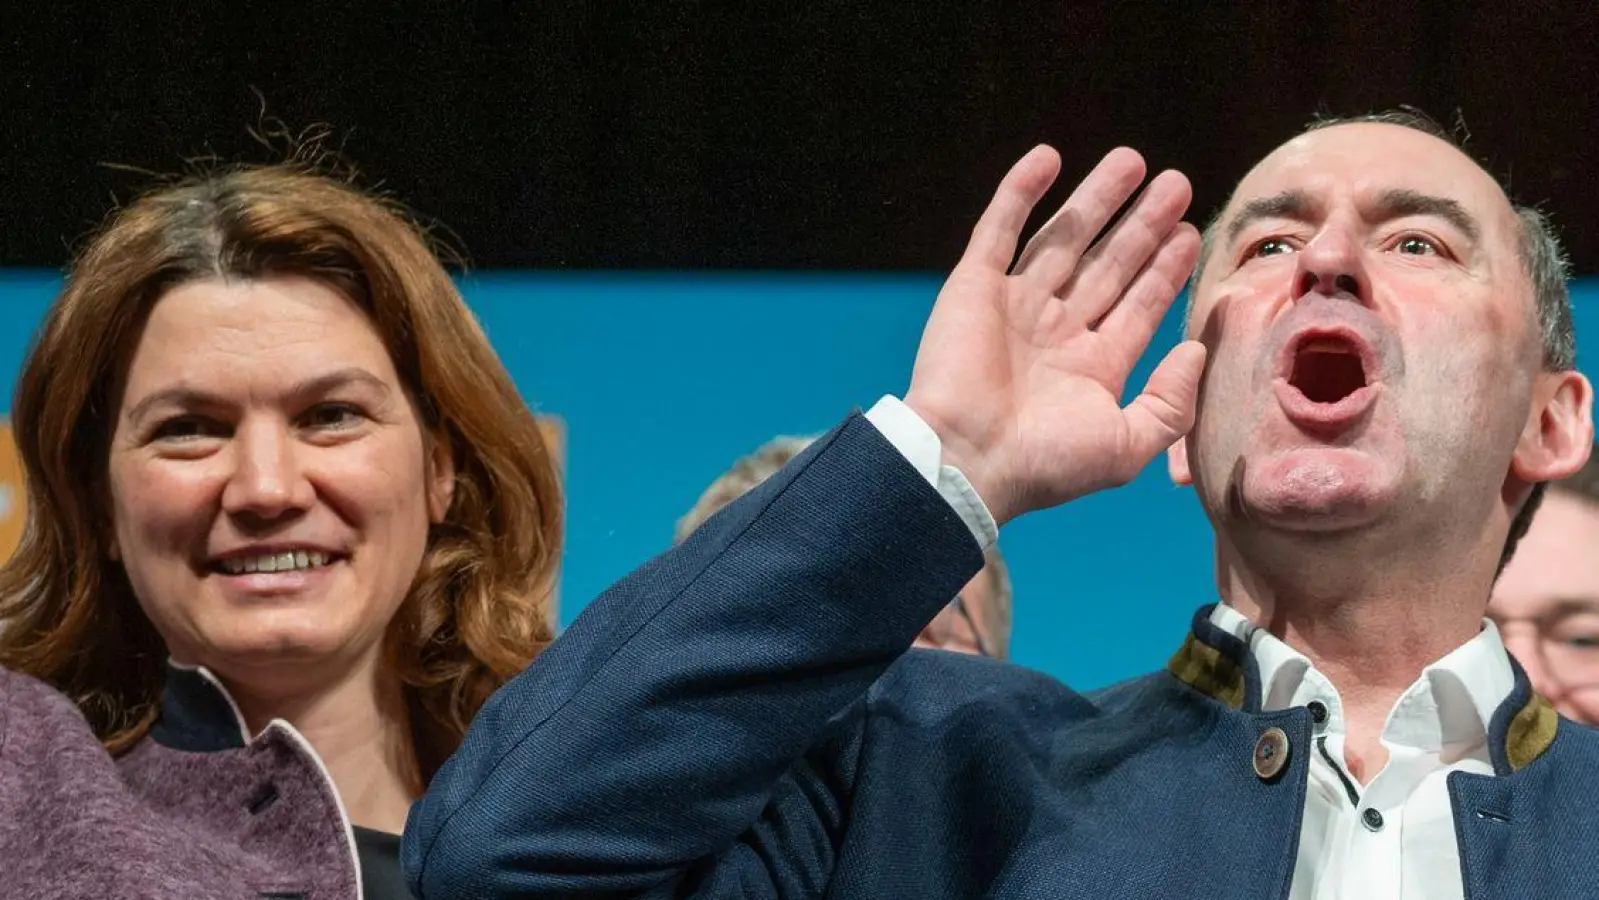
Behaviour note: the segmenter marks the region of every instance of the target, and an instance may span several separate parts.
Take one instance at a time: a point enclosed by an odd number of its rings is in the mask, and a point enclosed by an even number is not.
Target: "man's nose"
[[[1365,304],[1370,301],[1370,284],[1361,245],[1349,227],[1337,222],[1328,222],[1297,255],[1296,298],[1314,293],[1326,296],[1341,296]]]

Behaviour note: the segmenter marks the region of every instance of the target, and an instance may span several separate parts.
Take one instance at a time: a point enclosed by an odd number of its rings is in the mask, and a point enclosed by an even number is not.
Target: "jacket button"
[[[252,815],[259,815],[275,804],[280,795],[274,783],[268,782],[263,784],[258,788],[247,802],[247,808]]]
[[[1253,756],[1254,771],[1261,780],[1270,781],[1279,776],[1287,765],[1290,754],[1290,744],[1287,734],[1279,727],[1271,727],[1262,733],[1255,746]]]

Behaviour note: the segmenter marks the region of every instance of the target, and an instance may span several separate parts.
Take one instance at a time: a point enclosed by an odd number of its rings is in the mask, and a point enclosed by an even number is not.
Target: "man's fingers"
[[[1032,291],[1052,294],[1071,276],[1086,248],[1143,181],[1146,171],[1144,160],[1136,151],[1122,146],[1109,152],[1082,181],[1059,210],[1029,242],[1015,268],[1015,274],[1024,278]]]
[[[1123,473],[1129,481],[1153,458],[1187,433],[1194,424],[1199,387],[1206,360],[1206,348],[1200,342],[1189,340],[1173,348],[1151,374],[1144,390],[1124,411],[1129,438],[1126,458],[1129,469]]]
[[[1141,355],[1192,272],[1201,248],[1201,238],[1196,228],[1188,223],[1178,223],[1162,240],[1152,259],[1121,295],[1121,299],[1103,315],[1097,329],[1102,337],[1124,350],[1129,368]]]
[[[962,260],[962,264],[974,264],[996,269],[1002,273],[1007,271],[1015,254],[1021,232],[1033,208],[1053,183],[1060,169],[1060,157],[1052,148],[1040,145],[1023,156],[1003,178],[994,195],[975,227]]]
[[[1097,322],[1117,303],[1134,279],[1144,272],[1154,256],[1179,223],[1191,200],[1192,190],[1187,178],[1177,171],[1165,171],[1151,181],[1129,210],[1104,237],[1086,253],[1060,295],[1068,304],[1073,318],[1084,323]]]

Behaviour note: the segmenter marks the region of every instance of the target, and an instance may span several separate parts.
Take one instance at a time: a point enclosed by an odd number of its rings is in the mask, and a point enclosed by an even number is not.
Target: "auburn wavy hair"
[[[110,558],[109,448],[126,373],[150,310],[172,287],[192,280],[304,276],[331,286],[364,310],[379,331],[429,436],[451,442],[458,477],[445,521],[431,529],[424,559],[386,637],[386,656],[405,685],[419,773],[424,783],[460,742],[472,717],[493,691],[530,662],[554,638],[549,613],[561,528],[560,479],[540,428],[421,229],[399,206],[307,166],[291,164],[222,169],[161,186],[114,214],[80,254],[36,335],[13,400],[13,429],[26,475],[27,521],[19,546],[0,572],[0,665],[34,676],[71,697],[110,752],[122,752],[144,737],[158,715],[167,657],[163,641],[143,614],[122,567]]]

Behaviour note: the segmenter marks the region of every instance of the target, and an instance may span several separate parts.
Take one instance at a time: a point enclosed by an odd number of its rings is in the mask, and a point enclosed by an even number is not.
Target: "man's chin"
[[[1338,533],[1375,523],[1395,505],[1400,475],[1389,456],[1355,449],[1311,446],[1275,454],[1243,466],[1235,485],[1235,502],[1246,519],[1280,530],[1313,533]]]
[[[1375,526],[1381,519],[1386,507],[1370,502],[1369,498],[1348,498],[1336,499],[1324,498],[1274,498],[1271,502],[1247,508],[1246,517],[1251,524],[1268,530],[1308,536],[1319,535],[1330,537],[1355,534]]]

